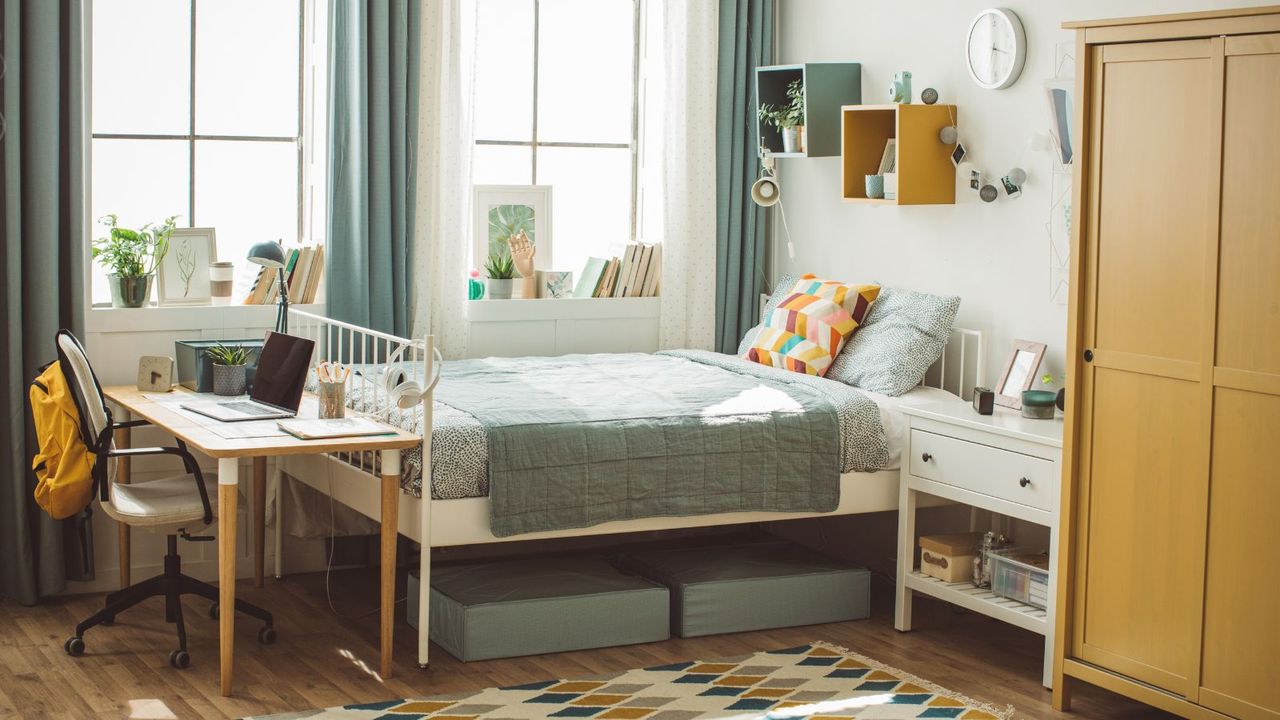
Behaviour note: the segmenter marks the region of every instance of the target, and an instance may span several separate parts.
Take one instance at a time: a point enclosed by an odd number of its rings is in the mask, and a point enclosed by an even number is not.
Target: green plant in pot
[[[213,389],[215,394],[225,396],[235,396],[244,394],[246,390],[247,368],[250,353],[246,348],[238,346],[230,346],[219,343],[205,350],[213,365]]]
[[[758,110],[758,117],[767,124],[772,125],[781,133],[784,153],[806,152],[806,148],[804,123],[806,110],[804,86],[802,80],[794,80],[788,84],[786,92],[789,101],[786,105],[761,104]]]
[[[501,254],[496,252],[489,255],[485,263],[486,283],[486,297],[493,299],[508,299],[512,297],[514,281],[516,272],[513,260],[509,254]]]
[[[113,307],[136,308],[144,306],[148,301],[156,269],[168,250],[169,238],[175,227],[176,215],[168,217],[161,224],[148,223],[136,230],[119,226],[117,214],[109,214],[100,219],[100,223],[108,229],[107,236],[96,239],[92,246],[92,257],[107,271]]]

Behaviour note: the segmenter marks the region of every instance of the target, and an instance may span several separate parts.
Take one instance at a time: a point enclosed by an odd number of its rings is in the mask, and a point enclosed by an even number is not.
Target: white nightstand
[[[901,467],[895,628],[903,632],[911,629],[912,591],[923,593],[1046,636],[1043,683],[1050,687],[1053,652],[1053,622],[1056,588],[1060,470],[1063,422],[1061,417],[1051,420],[1024,419],[1018,411],[997,407],[993,416],[978,415],[968,401],[932,403],[903,409],[911,425]],[[915,517],[919,492],[1045,526],[1050,530],[1050,567],[1047,610],[996,596],[967,582],[947,583],[922,574],[916,568],[918,556]]]

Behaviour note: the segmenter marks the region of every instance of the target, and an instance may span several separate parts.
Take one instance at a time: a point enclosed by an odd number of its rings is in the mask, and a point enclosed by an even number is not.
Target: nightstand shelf
[[[1045,636],[1043,682],[1047,688],[1052,680],[1053,632],[1058,536],[1058,496],[1063,420],[1030,420],[1011,410],[999,407],[991,416],[979,416],[967,402],[956,400],[905,407],[909,423],[908,439],[903,454],[900,486],[895,627],[903,632],[912,630],[912,593],[925,594]],[[948,583],[926,575],[916,569],[917,551],[916,507],[938,498],[1049,528],[1049,568],[1048,607],[1044,609],[1002,597],[968,582]]]

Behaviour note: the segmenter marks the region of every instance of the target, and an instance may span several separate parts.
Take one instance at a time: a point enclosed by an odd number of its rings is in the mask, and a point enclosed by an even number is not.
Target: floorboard
[[[929,599],[916,600],[915,631],[903,634],[893,630],[891,589],[877,577],[870,620],[669,641],[635,646],[463,664],[433,646],[430,670],[422,671],[416,667],[416,636],[403,621],[403,602],[398,608],[395,672],[390,680],[378,677],[376,570],[334,572],[331,582],[334,613],[327,598],[323,574],[297,576],[256,589],[242,583],[237,595],[275,612],[279,641],[265,648],[256,642],[258,623],[246,617],[237,620],[235,697],[225,699],[218,693],[217,624],[207,616],[207,603],[194,597],[183,601],[193,666],[180,672],[167,666],[167,654],[176,647],[176,634],[163,620],[163,603],[156,598],[120,616],[112,627],[95,628],[86,635],[87,653],[78,659],[66,656],[61,649],[77,618],[88,616],[103,600],[102,594],[61,598],[31,608],[0,601],[0,717],[61,718],[109,717],[156,718],[217,718],[299,710],[355,702],[470,691],[552,678],[590,675],[689,659],[735,655],[822,640],[839,645],[982,701],[1015,706],[1019,718],[1072,718],[1094,720],[1152,720],[1172,717],[1095,688],[1082,687],[1074,696],[1073,714],[1055,713],[1049,706],[1050,693],[1040,686],[1041,637]]]

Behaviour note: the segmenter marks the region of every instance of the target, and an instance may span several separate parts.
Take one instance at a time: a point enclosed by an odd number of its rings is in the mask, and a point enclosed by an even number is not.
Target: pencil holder
[[[320,381],[318,393],[319,411],[319,419],[343,418],[345,414],[345,382],[328,382]]]

